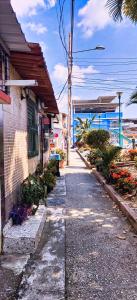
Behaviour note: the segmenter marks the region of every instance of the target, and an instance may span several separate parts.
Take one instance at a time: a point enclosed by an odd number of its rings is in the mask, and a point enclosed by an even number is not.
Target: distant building
[[[112,139],[114,144],[118,144],[118,140],[119,120],[119,113],[115,111],[118,106],[118,103],[114,103],[113,100],[117,97],[115,96],[102,96],[100,97],[99,97],[95,100],[73,100],[72,104],[73,110],[73,135],[72,133],[73,139],[73,143],[77,142],[76,141],[76,127],[78,123],[77,117],[78,119],[78,117],[84,120],[88,119],[90,121],[95,114],[96,116],[91,126],[96,129],[103,129],[108,130],[111,134]],[[121,120],[123,116],[121,112]]]
[[[63,113],[59,113],[61,114],[56,115],[56,117],[53,121],[53,137],[50,141],[51,145],[53,145],[54,148],[59,148],[63,150],[65,150],[67,147],[67,115]]]

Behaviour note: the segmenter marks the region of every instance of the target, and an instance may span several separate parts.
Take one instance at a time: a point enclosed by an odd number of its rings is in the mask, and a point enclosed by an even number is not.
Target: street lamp
[[[122,135],[121,137],[122,132],[121,119],[121,99],[123,92],[120,91],[116,93],[118,97],[119,103],[119,145],[121,148],[123,143],[122,142]]]
[[[100,45],[98,45],[94,48],[85,49],[83,50],[73,51],[74,54],[77,53],[85,52],[97,50],[105,50],[105,47]]]

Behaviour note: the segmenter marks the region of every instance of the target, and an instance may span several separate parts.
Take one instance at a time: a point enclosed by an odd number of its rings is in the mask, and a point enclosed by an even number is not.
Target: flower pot
[[[64,168],[65,164],[65,161],[63,160],[62,159],[59,163],[59,167],[62,168]]]

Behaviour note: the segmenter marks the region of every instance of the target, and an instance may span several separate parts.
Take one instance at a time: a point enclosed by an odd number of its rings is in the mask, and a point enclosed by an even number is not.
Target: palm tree
[[[79,122],[77,126],[76,125],[77,136],[76,134],[77,140],[78,141],[83,141],[85,134],[90,130],[91,126],[91,125],[93,122],[96,116],[97,115],[94,115],[91,120],[86,119],[84,122],[81,118],[77,117],[77,119]]]
[[[106,6],[109,8],[110,15],[113,17],[114,21],[121,21],[122,19],[122,15],[124,15],[132,20],[132,22],[137,22],[137,0],[107,0]]]
[[[130,101],[129,101],[128,105],[135,104],[137,104],[137,90],[135,90],[130,97]]]

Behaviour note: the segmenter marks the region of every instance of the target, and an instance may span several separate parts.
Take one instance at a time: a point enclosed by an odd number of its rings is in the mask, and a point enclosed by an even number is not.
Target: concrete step
[[[6,224],[3,231],[4,241],[3,249],[4,253],[15,254],[13,253],[28,254],[33,253],[36,251],[41,235],[43,228],[45,223],[47,210],[45,206],[44,205],[40,205],[35,215],[36,216],[31,216],[21,225],[16,226],[12,226],[12,224],[11,220]]]

